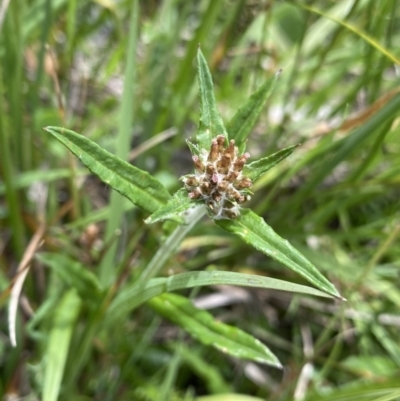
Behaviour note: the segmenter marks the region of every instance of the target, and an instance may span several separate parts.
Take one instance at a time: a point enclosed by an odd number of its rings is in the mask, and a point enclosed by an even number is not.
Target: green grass
[[[181,0],[109,2],[11,1],[0,30],[0,278],[2,309],[0,353],[0,395],[15,393],[27,399],[59,400],[183,400],[216,401],[275,400],[400,400],[399,270],[400,172],[398,46],[400,39],[400,6],[395,0],[372,1],[211,1],[189,2]],[[308,284],[303,278],[206,219],[187,227],[170,221],[146,226],[144,222],[155,209],[154,203],[168,201],[163,191],[134,206],[89,172],[68,150],[42,128],[57,125],[80,133],[103,148],[127,161],[129,152],[172,126],[179,133],[137,155],[132,164],[161,182],[172,194],[182,186],[179,177],[193,171],[185,139],[195,140],[199,116],[196,54],[199,42],[212,74],[217,105],[226,123],[251,94],[279,70],[283,70],[247,142],[251,162],[300,143],[290,156],[263,175],[254,187],[254,196],[246,206],[261,216],[282,237],[289,240],[338,290],[347,302],[269,289],[273,279],[293,283],[289,292]],[[17,348],[10,347],[6,309],[17,268],[25,254],[32,263],[23,288],[16,328]],[[256,348],[244,331],[259,339],[282,363],[284,370],[232,357],[243,343]],[[211,286],[214,271],[223,271],[234,285],[229,272],[263,275],[264,288]],[[228,355],[201,342],[203,329],[212,330],[218,343],[219,328],[229,338],[239,336]],[[178,314],[176,304],[162,305],[159,297],[143,305],[143,301],[166,290],[174,290],[186,313]],[[29,249],[28,245],[43,223],[47,226],[39,249]],[[186,297],[209,309],[198,319]],[[132,168],[134,185],[151,185]],[[173,323],[158,316],[174,315]],[[216,329],[216,320],[227,324]]]

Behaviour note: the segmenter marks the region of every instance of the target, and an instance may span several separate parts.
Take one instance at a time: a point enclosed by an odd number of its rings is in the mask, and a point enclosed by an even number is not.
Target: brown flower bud
[[[211,163],[207,163],[206,168],[206,172],[209,177],[212,177],[216,172],[216,167]]]
[[[225,149],[224,154],[225,155],[230,155],[233,160],[235,153],[235,140],[232,139],[229,144],[227,148]]]
[[[201,161],[198,156],[193,156],[192,159],[193,160],[196,171],[200,172],[198,173],[203,173],[205,171],[205,167],[203,163]]]
[[[233,219],[240,215],[240,205],[251,198],[245,190],[252,186],[252,180],[248,177],[243,176],[241,172],[249,156],[248,152],[238,157],[238,149],[235,145],[235,141],[231,140],[225,148],[226,138],[224,135],[218,135],[211,143],[206,162],[198,156],[193,156],[193,160],[196,174],[186,176],[181,178],[188,192],[189,198],[202,200],[208,208],[209,212],[213,214],[215,218],[228,218]]]
[[[230,171],[226,177],[226,180],[232,183],[236,180],[240,173],[237,171]]]
[[[221,159],[220,161],[219,159],[218,166],[219,172],[222,174],[226,174],[229,170],[231,163],[231,155],[228,154],[224,154]]]
[[[210,161],[212,162],[217,160],[219,155],[219,147],[217,139],[214,139],[212,142],[210,150],[208,157],[208,161]]]
[[[218,145],[218,149],[220,153],[223,153],[224,149],[225,137],[224,135],[220,135],[216,138]]]
[[[243,167],[250,155],[249,153],[245,153],[237,158],[233,165],[233,170],[236,171],[242,171]]]
[[[244,177],[239,180],[238,180],[234,183],[234,187],[237,189],[242,189],[249,188],[252,186],[252,182],[250,178],[246,177]]]
[[[231,209],[235,207],[235,206],[231,201],[227,200],[225,200],[223,206],[224,208]]]
[[[249,200],[250,200],[251,196],[250,198],[250,195],[244,194],[245,195],[241,195],[240,199],[237,200],[238,205],[239,204],[242,204]]]
[[[228,182],[226,181],[220,181],[217,186],[217,187],[220,191],[225,192],[228,186]]]
[[[198,179],[194,176],[189,176],[184,178],[184,183],[185,185],[190,187],[194,187],[199,185],[199,183]]]
[[[212,198],[217,202],[221,201],[222,197],[221,193],[220,193],[217,191],[212,194]]]
[[[236,190],[232,188],[230,192],[229,190],[229,195],[238,203],[243,203],[245,200],[244,196],[242,195]]]
[[[209,195],[211,191],[210,184],[209,182],[205,181],[201,184],[200,188],[203,195]]]

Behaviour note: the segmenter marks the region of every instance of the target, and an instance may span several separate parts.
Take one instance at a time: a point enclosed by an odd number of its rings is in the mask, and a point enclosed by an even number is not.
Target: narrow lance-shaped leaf
[[[80,161],[103,181],[117,191],[126,197],[136,205],[151,213],[155,212],[169,200],[171,196],[162,184],[148,173],[133,166],[101,148],[101,147],[89,139],[70,130],[59,127],[46,127],[45,130],[51,134],[67,147],[70,151],[78,157]]]
[[[182,188],[175,193],[173,197],[169,200],[167,204],[159,209],[145,220],[145,224],[152,224],[159,221],[167,220],[167,219],[176,221],[179,223],[184,223],[185,221],[183,213],[190,208],[195,206],[196,204],[188,197],[186,189]]]
[[[44,372],[42,401],[57,401],[59,396],[66,360],[69,352],[70,342],[74,325],[80,311],[81,304],[81,300],[74,289],[68,291],[62,298],[54,314],[54,322],[50,332],[44,361],[45,363]]]
[[[204,358],[204,354],[202,349],[195,349],[190,342],[185,343],[180,341],[172,344],[168,344],[170,349],[171,347],[180,358],[181,364],[190,368],[202,382],[207,389],[207,392],[211,394],[228,394],[232,391],[233,383],[226,381],[224,373],[219,365],[214,363],[213,359]],[[198,401],[198,397],[192,401]],[[266,401],[264,400],[255,400],[258,401]],[[216,401],[223,401],[221,400],[213,400]]]
[[[268,289],[284,291],[324,297],[331,297],[325,293],[314,288],[273,278],[256,275],[222,271],[195,271],[178,274],[167,278],[158,278],[152,279],[140,285],[134,285],[119,292],[107,311],[107,319],[116,319],[131,311],[140,305],[153,297],[163,293],[202,286],[215,285],[229,285]]]
[[[174,294],[166,293],[150,300],[149,304],[159,314],[178,325],[202,343],[206,345],[210,345],[226,354],[243,359],[247,359],[277,367],[282,367],[276,356],[266,346],[249,334],[235,327],[216,321],[212,315],[206,311],[197,309],[188,298]]]
[[[197,139],[200,149],[209,149],[211,145],[211,140],[218,135],[223,135],[227,136],[226,130],[216,104],[214,93],[212,77],[205,59],[199,47],[197,56],[198,68],[198,78],[200,97],[200,114],[199,127],[197,135]]]
[[[280,262],[301,275],[322,291],[339,298],[342,298],[334,286],[320,273],[312,263],[308,260],[286,240],[282,239],[269,225],[267,225],[263,219],[249,209],[242,209],[241,214],[236,220],[220,220],[215,222],[227,231],[236,234],[244,241],[263,253]]]
[[[246,177],[250,178],[253,182],[260,178],[260,177],[270,169],[289,156],[299,145],[293,145],[283,149],[269,156],[262,158],[244,166],[243,173]]]
[[[98,302],[103,290],[101,285],[96,275],[92,272],[84,265],[70,257],[66,255],[59,253],[42,252],[37,255],[37,258],[43,263],[53,269],[56,273],[67,285],[76,289],[81,298],[85,300],[89,299],[94,302]]]
[[[255,92],[251,96],[247,101],[236,113],[228,124],[227,129],[230,139],[234,139],[241,152],[245,149],[245,142],[258,118],[268,98],[272,92],[278,77],[281,71],[280,71],[268,80]]]

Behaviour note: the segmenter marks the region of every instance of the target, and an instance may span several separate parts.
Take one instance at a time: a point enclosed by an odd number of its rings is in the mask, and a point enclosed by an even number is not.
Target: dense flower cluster
[[[232,219],[236,218],[240,213],[240,205],[250,199],[249,189],[252,185],[251,179],[242,175],[242,171],[245,164],[250,155],[247,152],[242,155],[238,155],[238,149],[235,145],[235,141],[231,140],[226,148],[224,146],[225,140],[225,136],[219,134],[212,142],[211,147],[209,152],[204,150],[199,156],[193,156],[193,160],[195,169],[195,174],[186,175],[182,178],[189,197],[194,200],[202,200],[216,220],[225,218]]]

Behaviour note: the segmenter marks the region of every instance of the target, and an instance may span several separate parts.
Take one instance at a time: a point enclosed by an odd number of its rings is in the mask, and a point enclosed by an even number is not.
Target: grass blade
[[[262,276],[222,271],[195,271],[175,275],[167,278],[158,278],[152,279],[140,286],[133,286],[124,290],[121,290],[110,306],[109,310],[107,311],[108,317],[112,319],[129,312],[153,297],[162,294],[162,293],[203,286],[214,285],[229,285],[249,287],[269,289],[306,294],[323,297],[330,297],[326,293],[310,287]]]
[[[55,317],[53,326],[51,330],[46,353],[44,358],[45,362],[45,366],[42,401],[56,401],[59,394],[66,361],[70,344],[71,337],[75,322],[80,310],[81,300],[78,296],[75,290],[69,290],[63,297],[60,302],[54,315]]]
[[[178,325],[202,343],[206,345],[210,345],[224,353],[242,359],[247,359],[277,367],[282,366],[273,353],[263,344],[252,336],[237,328],[215,320],[211,314],[203,310],[197,309],[190,300],[182,296],[166,293],[150,300],[149,304],[157,313]]]
[[[400,65],[400,60],[391,52],[383,46],[377,41],[372,37],[367,34],[360,29],[347,22],[332,16],[317,9],[309,6],[305,4],[298,3],[299,6],[309,11],[329,19],[341,25],[361,38],[368,44],[373,47],[390,60],[396,64]]]
[[[135,64],[137,45],[138,17],[138,0],[131,1],[132,6],[126,60],[122,100],[119,113],[119,119],[118,134],[116,140],[116,156],[124,160],[128,159],[132,130],[134,103]],[[110,206],[110,212],[107,222],[105,236],[105,241],[110,241],[115,234],[116,230],[120,228],[122,217],[124,213],[120,206],[121,202],[121,195],[113,191],[111,195]],[[101,262],[100,267],[100,279],[103,284],[111,283],[114,276],[114,265],[118,242],[114,240]]]
[[[358,128],[353,133],[342,140],[337,144],[333,144],[337,147],[335,152],[331,155],[327,154],[320,154],[319,158],[325,161],[317,168],[315,173],[308,182],[306,182],[299,192],[298,196],[303,195],[313,189],[329,174],[330,174],[337,165],[348,157],[354,152],[359,149],[364,142],[375,134],[379,133],[378,128],[392,118],[399,114],[400,104],[400,94],[397,94],[382,108],[375,114],[364,124]],[[329,148],[327,152],[332,152]]]
[[[286,240],[282,239],[271,227],[267,225],[263,219],[249,209],[242,209],[241,214],[236,220],[220,220],[215,222],[227,231],[236,234],[245,242],[274,259],[285,265],[305,278],[322,291],[339,298],[342,298],[335,288],[316,268],[313,264],[309,261]]]
[[[100,300],[100,296],[102,292],[102,287],[96,275],[89,270],[81,263],[65,255],[55,253],[43,252],[37,255],[37,258],[46,265],[52,268],[61,279],[63,281],[70,287],[74,287],[82,299],[89,299],[95,302]]]

